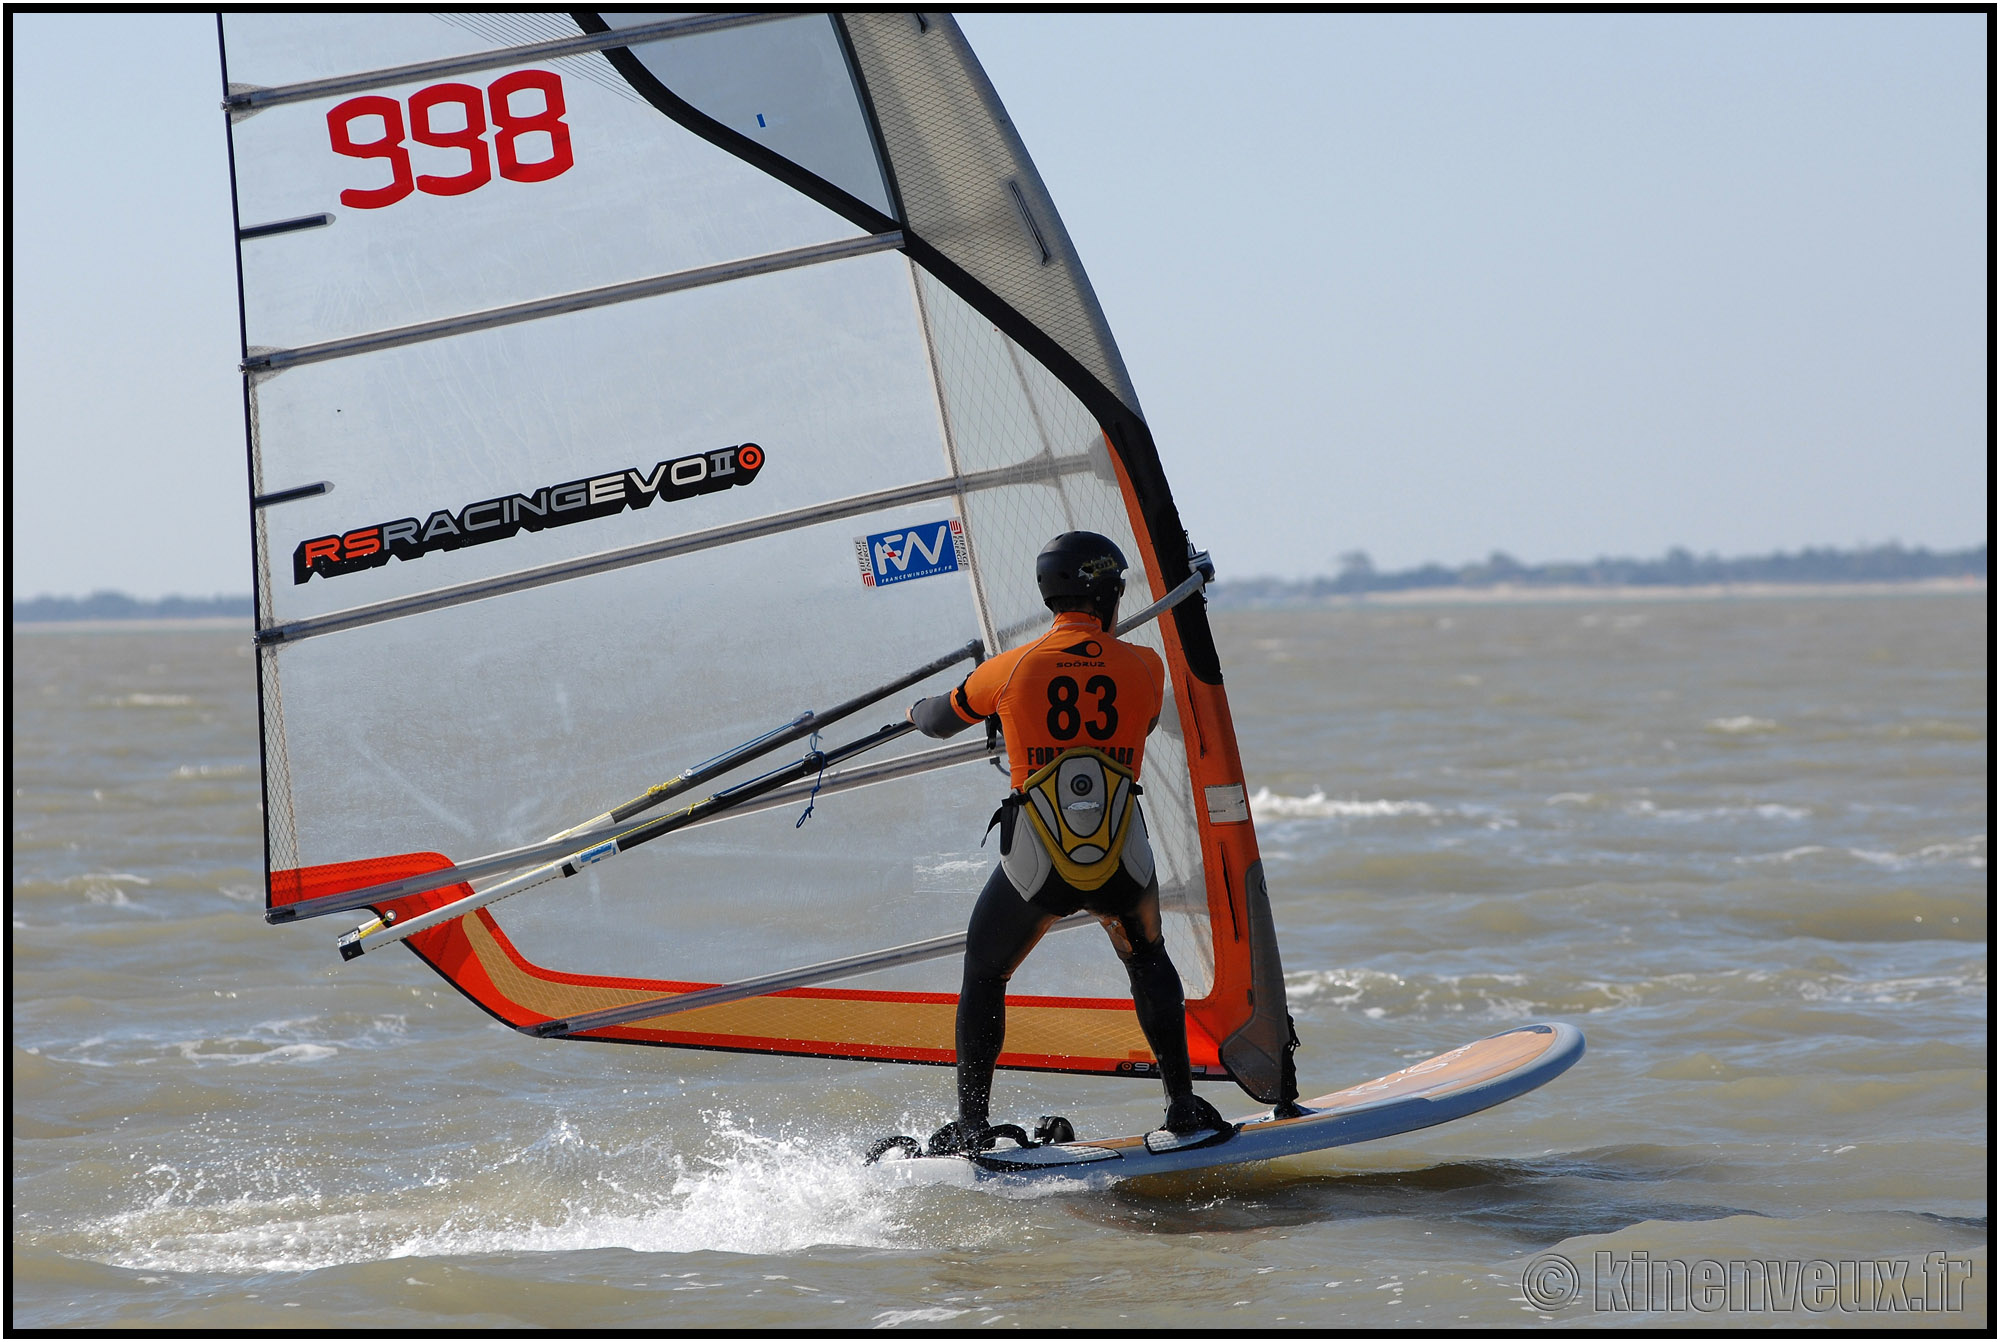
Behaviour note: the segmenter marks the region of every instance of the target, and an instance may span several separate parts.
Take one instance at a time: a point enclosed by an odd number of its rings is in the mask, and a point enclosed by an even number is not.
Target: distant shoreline
[[[104,623],[127,624],[136,622],[217,620],[229,622],[247,622],[254,618],[254,602],[249,594],[196,597],[177,595],[140,599],[115,591],[101,590],[83,597],[42,595],[12,602],[11,617],[16,629],[47,623]]]
[[[1713,554],[1698,557],[1678,546],[1656,561],[1603,557],[1587,562],[1522,563],[1497,550],[1484,562],[1448,567],[1435,563],[1393,572],[1378,571],[1361,550],[1341,555],[1339,574],[1294,580],[1254,575],[1224,579],[1208,589],[1208,602],[1220,609],[1329,606],[1616,602],[1957,593],[1985,590],[1990,566],[1987,545],[1943,552],[1891,543],[1845,550],[1824,547],[1726,559]],[[251,595],[168,596],[142,599],[108,589],[84,596],[42,595],[12,602],[13,628],[234,628],[255,619]]]
[[[1586,562],[1565,561],[1525,564],[1497,550],[1484,561],[1451,566],[1433,563],[1396,571],[1379,571],[1364,551],[1339,555],[1339,573],[1293,580],[1252,575],[1220,582],[1211,596],[1218,604],[1250,605],[1346,599],[1439,601],[1636,600],[1819,593],[1835,595],[1933,589],[1926,584],[1984,582],[1990,569],[1987,545],[1943,552],[1893,543],[1845,550],[1823,547],[1755,556],[1697,556],[1678,546],[1659,559],[1602,557]]]
[[[252,622],[248,616],[199,616],[192,617],[49,618],[30,620],[13,620],[11,629],[16,634],[61,633],[223,632],[239,632],[247,636],[252,633]]]
[[[1211,608],[1221,612],[1293,609],[1341,609],[1460,605],[1580,604],[1592,602],[1647,603],[1686,601],[1968,595],[1984,593],[1989,585],[1983,575],[1856,583],[1748,583],[1687,585],[1495,585],[1487,587],[1442,587],[1336,595],[1291,595],[1244,597],[1232,594],[1228,582],[1219,584],[1208,593]],[[53,633],[252,632],[248,616],[16,618],[11,625],[15,634]]]
[[[1249,597],[1231,594],[1228,583],[1219,583],[1210,595],[1210,607],[1222,611],[1323,608],[1611,602],[1649,602],[1974,594],[1988,590],[1983,575],[1873,582],[1776,583],[1764,582],[1669,585],[1548,585],[1500,584],[1478,587],[1449,586],[1335,595],[1295,594]]]

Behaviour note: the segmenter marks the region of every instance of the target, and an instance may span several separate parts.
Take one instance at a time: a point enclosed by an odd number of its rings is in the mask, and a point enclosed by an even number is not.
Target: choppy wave
[[[1700,807],[1663,807],[1650,800],[1640,799],[1627,803],[1623,808],[1627,814],[1673,823],[1691,823],[1748,819],[1799,821],[1810,818],[1813,813],[1811,808],[1772,802]]]
[[[46,929],[49,916],[67,922],[75,919],[85,908],[97,913],[156,920],[187,912],[183,899],[191,892],[218,892],[206,873],[196,876],[170,870],[149,875],[128,871],[89,871],[59,876],[19,877],[11,890],[17,927]],[[33,922],[20,915],[31,911],[37,916]]]
[[[1875,979],[1835,975],[1823,979],[1802,981],[1795,984],[1798,995],[1805,1000],[1900,1005],[1941,997],[1954,997],[1983,992],[1988,981],[1985,972],[1954,973]],[[1750,978],[1755,982],[1760,976],[1753,974]]]
[[[80,899],[84,904],[157,917],[164,914],[133,895],[155,885],[152,878],[132,872],[98,872],[92,871],[52,880],[22,881],[12,892],[17,905],[42,899],[60,903],[72,903]]]
[[[1370,820],[1393,819],[1439,820],[1451,817],[1481,822],[1491,828],[1512,828],[1516,819],[1502,808],[1477,805],[1441,805],[1413,799],[1371,799],[1330,797],[1320,788],[1303,797],[1278,793],[1262,786],[1249,799],[1253,817],[1261,821],[1304,819]],[[1552,808],[1611,809],[1632,817],[1672,824],[1754,820],[1792,822],[1810,819],[1814,814],[1812,807],[1773,801],[1758,801],[1706,806],[1671,806],[1643,797],[1625,800],[1590,792],[1566,792],[1549,795],[1543,803]]]
[[[1349,968],[1286,974],[1287,999],[1296,1007],[1320,1004],[1357,1012],[1371,1019],[1471,1012],[1499,1020],[1517,1020],[1531,1015],[1538,1007],[1532,997],[1518,993],[1527,981],[1524,975],[1500,974],[1421,979],[1380,970]]]
[[[992,862],[977,859],[949,858],[927,860],[920,858],[914,864],[915,879],[929,888],[940,888],[961,892],[977,890],[991,867]]]
[[[128,884],[147,887],[153,883],[150,878],[133,873],[114,872],[110,873],[89,872],[72,878],[63,884],[80,883],[86,892],[102,884],[119,885]]]
[[[1807,844],[1772,853],[1740,856],[1734,860],[1745,865],[1789,864],[1810,860],[1857,862],[1884,869],[1898,871],[1930,867],[1960,866],[1983,871],[1987,866],[1987,838],[1983,835],[1972,835],[1960,840],[1928,843],[1906,853],[1854,847]]]
[[[1587,1014],[1637,1002],[1640,993],[1633,985],[1594,980],[1532,981],[1524,974],[1406,975],[1363,967],[1286,974],[1287,998],[1297,1007],[1323,1004],[1374,1019],[1427,1019],[1465,1014],[1494,1022],[1513,1022],[1548,1013]]]
[[[145,1066],[170,1058],[199,1067],[281,1063],[317,1063],[349,1050],[391,1048],[408,1034],[409,1017],[399,1014],[378,1014],[366,1017],[333,1018],[317,1016],[262,1021],[233,1033],[174,1037],[136,1031],[92,1035],[72,1042],[31,1047],[28,1051],[57,1061],[96,1067]]]
[[[133,693],[114,698],[111,702],[118,707],[182,707],[191,706],[195,701],[191,696],[176,694]]]
[[[1543,802],[1550,808],[1617,813],[1636,818],[1674,824],[1752,820],[1795,822],[1812,818],[1816,812],[1810,806],[1774,801],[1743,800],[1714,805],[1664,805],[1648,796],[1621,795],[1616,792],[1569,791],[1548,795]]]
[[[1706,730],[1727,735],[1760,734],[1779,731],[1779,724],[1773,720],[1747,715],[1711,719],[1705,723]]]
[[[872,1322],[876,1328],[895,1328],[910,1324],[943,1323],[971,1312],[967,1309],[956,1309],[940,1307],[928,1307],[915,1309],[884,1311],[874,1316]]]
[[[1457,975],[1404,974],[1372,968],[1340,968],[1286,974],[1287,997],[1295,1009],[1325,1007],[1358,1014],[1372,1020],[1423,1020],[1465,1015],[1499,1025],[1542,1016],[1589,1015],[1660,1003],[1716,999],[1740,1002],[1897,1006],[1984,997],[1989,977],[1984,964],[1966,961],[1930,974],[1874,977],[1827,969],[1739,970],[1655,975],[1628,979],[1582,974],[1477,973]]]
[[[180,779],[204,778],[248,778],[257,776],[257,768],[254,764],[241,763],[224,765],[181,765],[174,770],[172,776]]]
[[[1867,849],[1847,849],[1850,855],[1864,862],[1894,870],[1930,865],[1962,865],[1983,870],[1986,865],[1986,836],[1973,836],[1963,841],[1927,844],[1908,854]]]
[[[920,873],[932,875],[986,870],[990,863],[978,860],[958,859],[951,859],[933,863],[919,863],[917,869]]]
[[[1441,814],[1440,809],[1425,802],[1410,800],[1370,800],[1329,798],[1322,790],[1316,789],[1308,796],[1300,797],[1274,793],[1261,786],[1248,800],[1253,817],[1263,820],[1309,818],[1369,819],[1415,817],[1430,818]]]

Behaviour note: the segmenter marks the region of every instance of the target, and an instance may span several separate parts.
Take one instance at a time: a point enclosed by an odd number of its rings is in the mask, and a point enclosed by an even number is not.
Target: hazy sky
[[[1383,567],[1475,559],[1501,548],[1524,560],[1658,554],[1672,544],[1728,554],[1894,540],[1940,548],[1977,544],[1987,531],[1985,16],[1897,15],[967,15],[962,21],[1051,187],[1120,342],[1192,533],[1229,574],[1307,575],[1360,548]],[[116,588],[144,596],[248,591],[250,570],[229,192],[213,16],[180,14],[12,15],[12,579],[16,597]]]

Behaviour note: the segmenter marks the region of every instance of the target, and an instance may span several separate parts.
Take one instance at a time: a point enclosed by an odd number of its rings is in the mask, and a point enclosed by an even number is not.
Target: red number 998
[[[407,123],[401,103],[382,95],[366,95],[343,101],[326,113],[332,149],[345,157],[388,159],[392,181],[381,187],[344,189],[340,194],[341,204],[357,209],[377,209],[396,203],[416,191],[439,196],[463,195],[488,183],[496,165],[501,178],[524,183],[547,181],[569,170],[574,161],[560,77],[547,70],[520,70],[502,76],[484,91],[460,82],[428,86],[410,97]],[[405,136],[424,146],[465,151],[469,159],[465,170],[454,175],[415,174]],[[439,131],[433,124],[433,110],[449,104],[462,108],[463,127]],[[548,137],[548,155],[531,161],[522,161],[520,139],[540,133]],[[379,138],[356,142],[353,123],[379,117],[383,127]],[[540,109],[517,114],[512,103],[515,94],[540,94]],[[484,137],[490,124],[495,129],[490,153]]]

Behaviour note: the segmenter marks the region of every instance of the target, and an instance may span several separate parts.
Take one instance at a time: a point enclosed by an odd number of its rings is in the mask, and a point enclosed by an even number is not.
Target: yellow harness
[[[1102,887],[1119,868],[1139,788],[1133,773],[1096,749],[1077,747],[1063,753],[1026,779],[1020,792],[1009,799],[1030,817],[1033,829],[1049,855],[1058,874],[1075,889],[1089,891]]]

